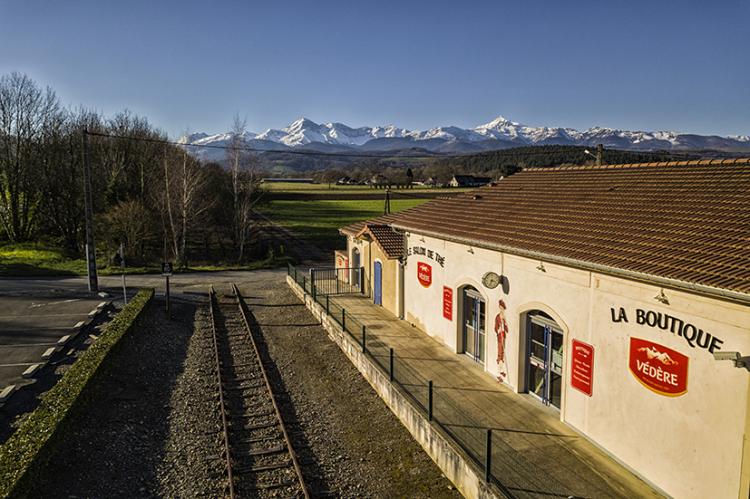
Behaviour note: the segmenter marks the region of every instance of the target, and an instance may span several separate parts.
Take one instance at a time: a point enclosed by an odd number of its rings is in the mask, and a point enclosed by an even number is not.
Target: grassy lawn
[[[70,259],[65,257],[60,250],[36,243],[24,243],[22,244],[12,244],[0,245],[0,275],[7,276],[22,276],[67,275],[84,275],[86,271],[86,263],[84,259]]]
[[[338,232],[339,228],[354,222],[378,217],[383,214],[383,200],[319,200],[305,201],[273,200],[259,209],[275,222],[291,230],[323,249],[339,248],[344,246],[344,239]],[[423,199],[391,199],[391,211],[396,212],[417,206],[429,200]]]
[[[0,276],[19,276],[23,277],[44,276],[81,276],[86,275],[86,259],[74,259],[66,258],[59,249],[39,243],[0,244]],[[276,257],[257,261],[244,265],[195,265],[185,270],[176,272],[208,272],[230,270],[251,270],[281,266],[289,262],[287,257]],[[129,267],[125,269],[125,274],[144,274],[161,273],[161,265]],[[123,271],[118,267],[101,267],[97,270],[99,275],[120,275]]]

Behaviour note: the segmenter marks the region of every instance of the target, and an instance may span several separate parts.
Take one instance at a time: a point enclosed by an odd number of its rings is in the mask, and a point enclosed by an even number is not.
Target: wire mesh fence
[[[335,294],[325,292],[331,290],[328,283],[318,288],[319,279],[310,280],[310,271],[302,272],[290,265],[288,273],[342,328],[362,349],[363,353],[397,386],[407,395],[413,405],[454,441],[485,474],[485,480],[493,483],[509,498],[531,497],[539,494],[566,497],[572,495],[547,476],[538,472],[538,468],[513,446],[514,441],[506,441],[507,437],[501,436],[507,429],[492,427],[475,419],[461,408],[459,390],[436,385],[422,375],[385,343],[377,339],[377,335],[368,335],[367,325],[356,316],[348,312],[332,298]],[[527,435],[516,437],[515,446],[525,446],[531,443]]]

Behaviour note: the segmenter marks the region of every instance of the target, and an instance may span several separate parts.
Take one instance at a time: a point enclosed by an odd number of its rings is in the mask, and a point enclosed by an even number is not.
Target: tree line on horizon
[[[14,72],[0,77],[0,242],[18,243],[40,241],[59,247],[70,257],[81,257],[85,246],[83,160],[85,139],[90,168],[97,251],[106,259],[114,259],[120,245],[124,244],[126,259],[133,264],[154,262],[166,257],[184,267],[192,257],[205,261],[244,262],[259,256],[248,245],[253,224],[252,209],[260,197],[259,180],[252,159],[236,140],[227,150],[228,167],[215,164],[203,164],[180,147],[166,142],[168,137],[144,118],[125,110],[109,118],[87,108],[64,108],[52,88],[42,88],[25,74]],[[236,119],[233,130],[239,138],[244,124]],[[105,135],[134,138],[130,139],[111,138]],[[91,132],[84,140],[84,130]]]

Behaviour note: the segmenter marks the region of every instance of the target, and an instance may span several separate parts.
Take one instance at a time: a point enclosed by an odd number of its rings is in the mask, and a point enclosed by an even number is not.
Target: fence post
[[[329,304],[329,295],[326,295],[326,314],[329,314],[330,309]]]
[[[345,312],[345,308],[342,308],[342,320],[341,322],[343,331],[346,332],[346,327]]]
[[[316,296],[315,285],[315,280],[316,282],[315,275],[315,269],[310,269],[311,290],[312,296],[314,301]]]
[[[296,283],[299,283],[298,278],[297,272],[297,268],[295,266],[294,268],[294,279]]]
[[[394,349],[390,347],[389,352],[389,368],[390,382],[394,382]]]
[[[311,289],[312,293],[313,301],[316,301],[317,293],[317,289],[314,283],[314,278],[313,281],[311,284]]]
[[[307,293],[306,280],[306,276],[303,276],[302,285],[304,294],[306,295]]]
[[[363,323],[362,328],[362,352],[365,353],[366,353],[366,327]]]
[[[360,281],[361,294],[365,294],[365,279],[364,266],[360,266],[360,277],[359,281]]]
[[[486,482],[489,482],[491,477],[491,467],[492,445],[492,428],[487,429],[486,442],[486,448],[485,471],[485,478]]]
[[[335,269],[335,273],[336,289],[336,294],[339,294],[340,290],[340,285],[339,280],[340,282],[339,275],[339,269]]]
[[[428,420],[432,422],[433,416],[433,381],[429,379],[428,384]]]

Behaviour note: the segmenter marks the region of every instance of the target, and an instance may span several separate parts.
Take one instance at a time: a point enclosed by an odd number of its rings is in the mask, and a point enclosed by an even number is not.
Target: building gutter
[[[746,306],[750,306],[750,295],[745,293],[692,283],[675,279],[661,277],[650,274],[611,267],[586,261],[539,252],[515,248],[504,245],[489,243],[469,238],[453,237],[431,231],[417,230],[395,223],[391,223],[392,226],[407,232],[413,232],[435,238],[485,249],[493,250],[528,258],[562,265],[579,269],[608,275],[687,292],[711,298],[737,303]]]

